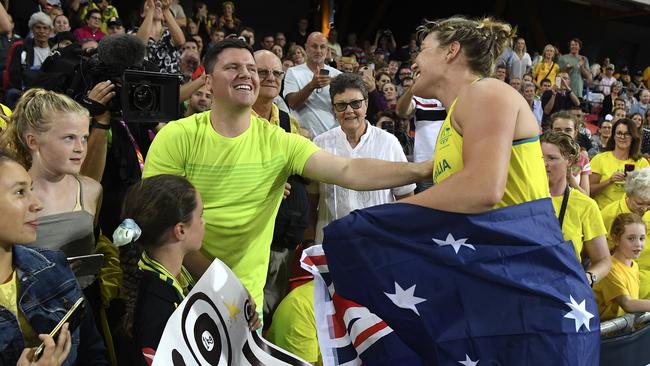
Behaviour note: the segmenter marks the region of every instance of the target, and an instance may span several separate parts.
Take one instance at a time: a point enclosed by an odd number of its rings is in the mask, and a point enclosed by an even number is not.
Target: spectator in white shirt
[[[356,74],[344,73],[333,79],[330,85],[330,96],[334,114],[339,126],[321,134],[314,139],[314,143],[326,151],[335,155],[353,158],[372,158],[400,162],[407,161],[398,139],[393,135],[381,129],[371,125],[366,119],[366,113],[368,106],[368,94],[362,77]],[[357,191],[334,185],[315,182],[309,187],[310,195],[311,216],[310,225],[316,227],[315,240],[317,244],[322,243],[323,234],[322,228],[334,220],[342,217],[354,210],[392,202],[411,195],[415,189],[415,184],[388,189],[371,191]]]
[[[516,40],[512,54],[508,64],[509,72],[509,76],[511,79],[516,78],[520,79],[528,72],[532,69],[532,61],[530,55],[527,53],[525,40],[521,37]]]
[[[336,122],[331,113],[331,103],[329,97],[329,85],[331,78],[336,76],[342,72],[325,64],[325,59],[329,50],[326,37],[321,32],[313,32],[308,36],[306,44],[306,63],[288,68],[284,83],[284,96],[287,104],[297,118],[310,132],[314,137],[336,126]]]

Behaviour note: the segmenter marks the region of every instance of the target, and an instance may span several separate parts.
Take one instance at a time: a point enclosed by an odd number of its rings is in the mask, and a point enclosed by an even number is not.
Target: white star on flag
[[[466,243],[467,239],[468,238],[466,238],[455,240],[452,234],[450,233],[449,233],[445,241],[433,238],[432,240],[437,244],[441,246],[451,245],[457,255],[459,251],[462,246],[464,246],[470,249],[475,251],[476,250],[474,246]]]
[[[584,300],[579,304],[575,301],[571,294],[570,296],[570,302],[564,303],[569,306],[572,310],[563,316],[566,318],[575,319],[575,324],[576,331],[577,333],[583,324],[589,332],[590,331],[589,320],[595,316],[586,310],[586,305]]]
[[[471,360],[467,354],[465,355],[466,359],[463,361],[458,361],[458,363],[463,365],[466,366],[475,366],[478,364],[479,360],[475,361]]]
[[[395,294],[384,293],[396,306],[401,308],[413,310],[418,316],[420,315],[415,305],[420,303],[426,301],[426,299],[414,296],[414,293],[416,285],[414,285],[406,290],[402,289],[400,285],[395,281]]]

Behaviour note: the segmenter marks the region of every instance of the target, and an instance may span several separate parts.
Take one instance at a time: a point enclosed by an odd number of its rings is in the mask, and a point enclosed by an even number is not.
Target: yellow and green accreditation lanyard
[[[174,304],[177,306],[182,302],[186,295],[192,288],[196,284],[189,272],[182,265],[180,275],[180,279],[178,279],[174,276],[163,266],[158,262],[151,258],[143,251],[138,264],[139,269],[143,271],[148,271],[156,273],[162,281],[163,281],[174,288],[178,294],[179,302]]]

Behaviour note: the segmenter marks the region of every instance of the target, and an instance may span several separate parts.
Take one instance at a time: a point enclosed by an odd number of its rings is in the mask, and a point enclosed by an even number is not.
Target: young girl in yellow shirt
[[[646,227],[640,216],[632,213],[625,213],[616,217],[610,229],[610,235],[615,245],[613,250],[611,271],[603,280],[594,286],[594,291],[598,304],[601,321],[621,316],[627,313],[634,313],[650,311],[650,300],[639,299],[639,265],[633,260],[639,257],[645,246],[646,236]]]

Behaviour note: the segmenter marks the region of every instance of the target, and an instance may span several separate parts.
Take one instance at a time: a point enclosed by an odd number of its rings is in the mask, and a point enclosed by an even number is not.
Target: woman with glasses
[[[395,135],[387,131],[388,125],[383,125],[384,129],[373,126],[367,121],[366,116],[368,105],[368,93],[363,79],[360,75],[351,73],[343,73],[332,79],[330,86],[330,97],[335,118],[339,126],[317,136],[314,140],[315,144],[328,152],[338,156],[358,158],[372,158],[390,161],[403,162],[407,161],[401,145]],[[315,211],[316,207],[313,207],[311,224],[316,227],[315,238],[315,243],[323,243],[323,233],[322,229],[332,221],[342,217],[354,210],[392,202],[413,195],[415,184],[406,185],[390,189],[367,191],[359,191],[345,188],[331,184],[319,183],[318,200],[311,198],[319,203],[317,215]],[[390,129],[394,132],[395,128],[394,122]]]
[[[572,242],[578,261],[589,258],[589,264],[585,271],[587,279],[591,286],[599,280],[605,278],[611,266],[610,256],[608,251],[606,237],[607,231],[604,225],[599,208],[595,201],[577,189],[571,187],[567,178],[571,175],[571,169],[577,162],[581,152],[579,146],[571,137],[564,133],[556,131],[546,131],[540,139],[553,205],[563,233],[564,239]]]
[[[650,165],[646,159],[642,157],[640,152],[641,142],[640,132],[633,121],[627,118],[623,118],[615,122],[612,128],[613,132],[612,137],[608,140],[603,153],[598,154],[592,159],[591,164],[592,173],[590,177],[590,191],[591,197],[595,199],[601,209],[602,209],[612,202],[617,201],[625,195],[624,182],[627,172],[647,167]]]
[[[592,159],[596,155],[602,152],[612,134],[612,120],[603,120],[600,124],[599,128],[597,133],[591,136],[592,148],[588,152],[589,158]]]
[[[622,214],[629,213],[633,213],[640,216],[648,229],[650,229],[650,169],[644,168],[636,171],[629,172],[625,180],[625,195],[619,200],[611,203],[601,211],[603,221],[606,228],[610,231],[613,222],[616,217]],[[642,299],[650,298],[650,250],[644,250],[638,259],[640,280],[639,298]],[[614,244],[611,235],[608,235],[607,239],[609,248],[613,250]]]

